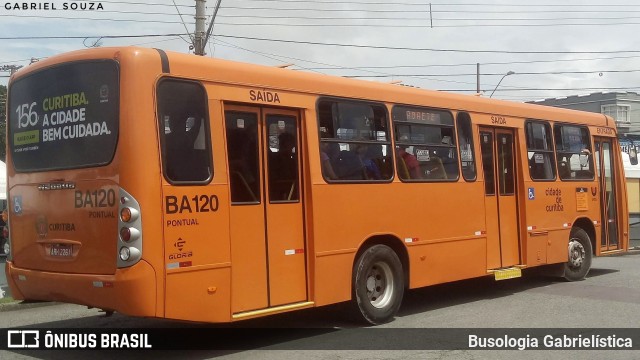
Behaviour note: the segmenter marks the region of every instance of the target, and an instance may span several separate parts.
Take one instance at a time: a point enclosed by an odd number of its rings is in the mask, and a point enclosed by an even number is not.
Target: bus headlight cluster
[[[118,268],[128,267],[133,265],[139,261],[142,257],[142,229],[140,207],[136,199],[124,190],[120,188],[120,198],[118,224],[119,228],[118,243]]]

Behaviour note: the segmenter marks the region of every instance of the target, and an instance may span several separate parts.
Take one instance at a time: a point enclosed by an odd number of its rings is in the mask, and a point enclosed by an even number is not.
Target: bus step
[[[517,267],[512,267],[508,268],[505,268],[492,270],[488,271],[493,273],[496,281],[510,279],[514,278],[518,278],[522,276],[521,268]]]

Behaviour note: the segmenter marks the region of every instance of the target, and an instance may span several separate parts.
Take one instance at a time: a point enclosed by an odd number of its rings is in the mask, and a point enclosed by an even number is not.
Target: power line
[[[414,65],[377,66],[369,66],[347,67],[344,68],[340,67],[316,67],[311,69],[318,70],[330,70],[351,69],[355,70],[372,69],[387,69],[410,68],[419,68],[442,67],[449,67],[476,66],[478,63],[462,63],[458,64],[436,64]],[[481,62],[480,66],[504,65],[523,64],[548,63],[565,62],[590,61],[624,59],[639,58],[640,56],[624,56],[622,57],[609,57],[587,58],[562,59],[548,60],[515,61],[509,62]]]
[[[543,60],[518,61],[502,62],[482,62],[479,64],[483,66],[498,65],[529,64],[542,63],[568,62],[587,61],[609,60],[624,59],[640,58],[640,56],[616,56],[612,57],[579,58],[565,59]],[[476,66],[478,63],[460,63],[458,64],[435,64],[413,65],[376,66],[339,67],[315,67],[310,69],[317,70],[331,70],[350,69],[354,70],[371,69],[387,69],[410,68],[448,67]]]
[[[231,15],[219,15],[219,17],[230,18],[268,19],[281,19],[320,20],[332,20],[336,21],[349,20],[390,20],[413,21],[429,21],[430,19],[426,17],[342,17],[328,16],[324,17],[314,16],[294,16],[272,15],[258,15],[235,14]],[[638,16],[626,16],[624,17],[567,17],[545,18],[433,18],[433,20],[440,21],[513,21],[546,21],[569,20],[592,20],[596,21],[611,20],[625,20],[640,19]]]
[[[376,5],[394,5],[417,6],[427,6],[429,5],[424,3],[408,2],[383,2],[361,1],[347,1],[349,2],[341,1],[333,1],[299,0],[235,0],[242,2],[248,1],[253,2],[258,2],[281,3],[301,3],[324,4],[342,4],[340,5],[349,4],[353,4]]]
[[[292,12],[298,11],[321,12],[348,12],[352,13],[356,12],[361,13],[424,13],[426,14],[433,13],[452,13],[459,14],[463,13],[482,14],[520,14],[543,13],[551,13],[555,14],[560,13],[632,13],[640,12],[635,6],[631,9],[619,10],[582,10],[578,9],[568,10],[539,10],[517,11],[501,11],[493,10],[489,11],[475,10],[439,10],[435,9],[429,10],[428,4],[423,4],[424,10],[412,9],[397,10],[397,8],[385,9],[374,9],[368,8],[364,9],[344,8],[339,9],[333,8],[310,8],[306,7],[296,8],[271,7],[255,6],[221,6],[220,9],[243,10],[266,10]],[[391,5],[386,3],[381,3],[378,5]],[[350,3],[342,3],[347,5]]]
[[[610,23],[565,23],[543,24],[499,24],[495,23],[485,24],[447,25],[434,24],[416,25],[399,25],[377,24],[310,24],[306,23],[302,24],[280,23],[224,23],[220,22],[219,25],[240,26],[271,26],[294,27],[361,27],[384,28],[421,28],[425,29],[436,28],[457,28],[480,27],[540,27],[563,26],[587,26],[591,27],[596,26],[619,26],[640,25],[640,22]]]
[[[215,41],[224,45],[221,46],[225,46],[234,48],[238,49],[252,53],[271,59],[271,60],[282,61],[280,58],[288,58],[283,56],[275,54],[266,53],[247,49],[243,47],[219,40],[215,40]],[[312,70],[308,68],[300,66],[301,65],[296,65],[297,67],[314,72],[321,73],[318,71]],[[304,61],[306,60],[298,59],[297,60]]]
[[[486,6],[509,7],[591,7],[604,7],[608,8],[613,7],[633,7],[636,5],[626,4],[610,4],[606,3],[602,4],[586,4],[582,3],[578,4],[515,4],[489,3],[430,3],[432,6],[449,6],[453,7],[460,6]],[[236,2],[258,2],[281,3],[303,3],[326,4],[355,4],[378,5],[396,5],[419,6],[427,6],[429,3],[419,2],[398,2],[364,1],[357,1],[351,0],[347,2],[338,0],[236,0]]]
[[[323,63],[292,57],[285,56],[276,54],[267,53],[255,51],[240,47],[233,44],[216,39],[215,41],[223,44],[220,46],[228,46],[237,48],[260,55],[264,54],[281,58],[295,60],[311,63],[333,66],[339,66]],[[438,79],[416,76],[413,78],[424,80],[428,80],[436,82],[452,83],[461,84],[471,85],[475,85],[475,83],[461,81]],[[299,65],[295,65],[298,67],[306,70],[317,71],[311,68],[303,67]],[[374,71],[361,70],[361,71],[368,72],[376,74],[384,74],[380,72]],[[347,67],[342,67],[345,69],[352,69]],[[395,75],[388,75],[393,77]]]
[[[553,75],[576,74],[596,74],[603,73],[601,74],[610,73],[629,73],[640,72],[640,69],[635,69],[631,70],[605,70],[583,71],[556,71],[534,72],[517,72],[516,75]],[[403,76],[413,77],[416,76],[430,76],[453,77],[472,76],[476,76],[478,73],[462,73],[460,74],[400,74],[378,75],[341,75],[344,77],[353,78],[376,77]],[[501,76],[505,73],[480,73],[481,76]]]
[[[93,18],[73,17],[51,16],[25,15],[0,14],[0,17],[23,18],[53,19],[59,19],[80,20],[103,21],[128,22],[133,22],[142,23],[140,22],[149,23],[154,23],[177,24],[181,24],[181,22],[175,21],[150,20],[132,19],[121,19],[99,18]],[[190,22],[191,25],[194,22]]]
[[[395,10],[365,10],[343,9],[320,9],[298,8],[280,8],[258,7],[248,7],[226,6],[221,6],[220,9],[226,9],[249,10],[261,10],[284,11],[299,11],[322,12],[347,12],[354,13],[352,12],[375,13],[406,13],[408,12],[413,13],[421,11]],[[426,10],[420,12],[428,13],[428,9]]]
[[[640,50],[627,50],[605,51],[524,51],[502,50],[472,50],[450,49],[424,48],[401,47],[369,45],[334,43],[317,42],[280,39],[270,39],[254,37],[239,36],[219,34],[218,37],[239,39],[259,41],[263,41],[309,45],[334,46],[339,47],[366,48],[371,49],[394,50],[419,51],[442,52],[467,53],[481,53],[504,54],[607,54],[630,53],[640,53]]]
[[[581,13],[595,13],[599,14],[606,13],[636,13],[640,12],[640,10],[627,9],[623,10],[581,10],[581,8],[576,9],[568,10],[535,10],[519,11],[515,11],[501,10],[503,11],[495,10],[490,11],[476,10],[432,10],[431,13],[441,13],[464,14],[470,13],[471,14],[494,14],[498,15],[507,14],[543,14],[548,13],[552,14],[565,13],[570,13],[574,14]]]
[[[635,87],[596,87],[574,88],[505,88],[500,87],[495,92],[520,91],[605,91],[622,90],[626,91],[633,90],[637,91],[640,89],[640,85]],[[458,92],[475,92],[475,89],[442,89],[439,91]]]
[[[150,12],[134,11],[114,10],[103,10],[98,13],[109,13],[126,14],[147,15],[160,15],[175,16],[176,14],[177,13],[157,12]],[[186,14],[192,16],[195,14]]]
[[[0,40],[32,40],[55,39],[75,39],[98,38],[106,39],[121,38],[133,38],[156,37],[169,37],[184,36],[189,35],[184,33],[170,33],[168,34],[155,34],[133,35],[107,35],[85,36],[28,36],[6,37],[0,37]]]
[[[9,61],[0,62],[0,65],[5,64],[15,63],[19,62],[30,61],[34,58],[27,58],[29,59],[25,59]]]
[[[524,51],[502,50],[484,50],[423,48],[401,47],[368,45],[318,42],[281,39],[273,39],[219,34],[218,37],[248,40],[312,45],[346,47],[391,50],[421,51],[440,52],[473,53],[517,54],[545,54],[549,55],[556,54],[612,54],[635,53],[640,53],[640,50],[624,50],[602,51]],[[0,40],[24,40],[47,39],[59,39],[112,38],[129,38],[152,37],[167,37],[186,36],[186,33],[169,33],[167,34],[152,34],[130,35],[97,35],[75,36],[22,36],[0,37]],[[504,63],[493,63],[496,64],[510,64],[519,62],[506,62]],[[609,58],[596,58],[588,60],[600,60]],[[580,59],[567,59],[566,61],[574,61]],[[632,58],[636,56],[620,57],[621,58]],[[541,61],[528,61],[521,63],[537,62]],[[564,61],[566,60],[552,60],[555,61]],[[457,66],[466,64],[457,64]]]
[[[123,4],[134,5],[155,6],[175,7],[172,5],[174,4],[156,3],[137,2],[129,1],[122,1],[106,0],[102,0],[101,3]],[[195,8],[195,5],[183,5],[179,4],[176,6],[182,7],[186,7]]]

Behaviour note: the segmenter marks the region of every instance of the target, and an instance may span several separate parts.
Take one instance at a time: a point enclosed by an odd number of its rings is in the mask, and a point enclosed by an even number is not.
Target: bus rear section
[[[33,71],[12,81],[9,88],[8,135],[9,238],[12,245],[6,272],[13,296],[18,299],[60,301],[87,305],[141,315],[141,308],[154,309],[155,282],[146,280],[148,296],[130,296],[143,290],[135,279],[154,277],[152,267],[141,260],[142,242],[140,208],[135,199],[119,186],[118,164],[115,160],[119,130],[119,64],[113,60],[86,60],[55,65]],[[129,301],[116,301],[127,296]]]

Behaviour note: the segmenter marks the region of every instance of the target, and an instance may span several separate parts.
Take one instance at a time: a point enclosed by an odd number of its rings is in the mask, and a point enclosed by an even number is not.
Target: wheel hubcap
[[[586,256],[584,247],[580,242],[575,239],[571,239],[569,243],[569,263],[572,268],[580,268],[582,265]]]
[[[368,270],[366,280],[367,297],[372,305],[377,308],[383,308],[389,304],[393,296],[394,283],[391,268],[385,263],[381,262],[377,262]]]

